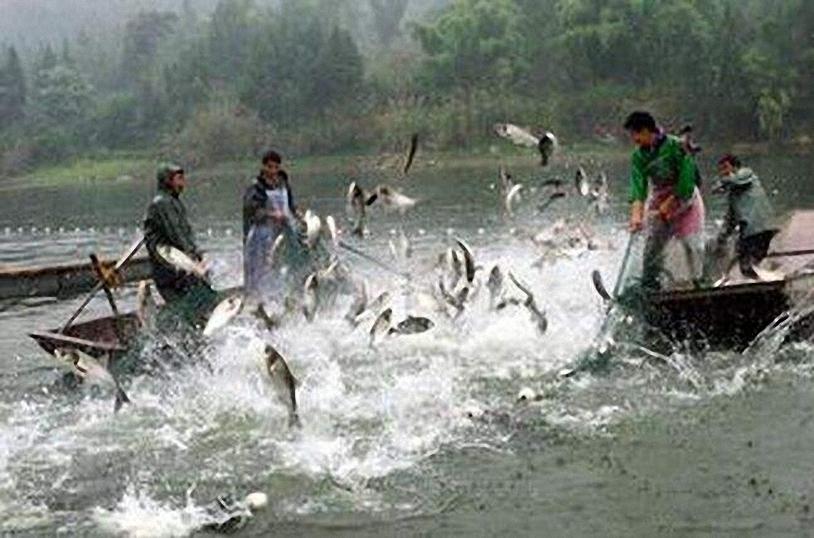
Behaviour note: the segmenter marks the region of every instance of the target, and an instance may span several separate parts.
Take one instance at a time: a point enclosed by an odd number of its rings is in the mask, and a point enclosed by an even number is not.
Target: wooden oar
[[[814,249],[802,249],[804,250],[786,251],[772,252],[767,254],[765,258],[789,257],[810,255],[814,255]]]
[[[83,302],[61,329],[60,333],[65,333],[76,319],[95,296],[106,284],[104,280],[100,279]],[[142,237],[132,245],[118,261],[112,271],[119,271],[123,266],[127,264],[132,257],[138,252],[145,242],[145,238]]]
[[[614,305],[618,299],[621,288],[628,270],[634,243],[639,233],[630,233],[625,251],[614,288],[613,293],[609,293],[605,287],[599,270],[594,270],[591,276],[595,287],[600,296],[605,300],[607,305],[605,318],[594,341],[594,345],[601,357],[606,352],[596,343],[608,340],[606,336],[610,329],[613,318],[610,314]],[[573,368],[566,368],[558,372],[558,376],[562,378],[569,378],[586,369],[593,360],[583,356]]]

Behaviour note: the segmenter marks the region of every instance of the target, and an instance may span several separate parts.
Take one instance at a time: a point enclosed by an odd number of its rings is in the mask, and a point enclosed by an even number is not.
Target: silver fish
[[[476,271],[477,270],[474,257],[472,254],[471,250],[465,242],[461,238],[456,238],[456,242],[463,254],[463,267],[464,265],[466,279],[468,283],[472,284],[474,280]]]
[[[96,359],[76,349],[54,349],[54,356],[60,365],[65,368],[86,383],[103,387],[114,391],[115,397],[114,412],[118,412],[124,403],[130,403],[131,401],[118,382],[106,367]]]
[[[590,193],[590,186],[587,177],[587,175],[583,167],[579,166],[577,169],[575,176],[575,189],[576,193],[583,197],[587,197]]]
[[[309,209],[306,212],[304,216],[305,227],[306,243],[309,248],[313,248],[318,240],[322,226],[320,217],[318,216]]]
[[[298,427],[300,424],[298,413],[296,395],[296,387],[300,384],[293,375],[287,363],[280,353],[272,345],[266,345],[265,352],[265,365],[269,380],[276,394],[278,399],[286,408],[288,412],[288,423],[289,427]]]
[[[148,327],[154,322],[157,311],[157,306],[151,288],[149,281],[144,280],[139,283],[137,295],[137,317],[142,327]]]
[[[490,294],[490,307],[494,309],[498,303],[503,291],[504,281],[503,274],[499,266],[495,265],[490,272],[487,282],[487,288]]]
[[[550,161],[559,144],[555,135],[551,131],[546,131],[540,138],[538,144],[538,149],[540,153],[541,161],[541,166],[545,167]]]
[[[423,317],[409,316],[398,323],[396,327],[390,329],[388,333],[393,334],[409,335],[423,333],[433,328],[434,324],[430,319]]]
[[[303,302],[303,311],[306,318],[309,322],[314,320],[319,303],[319,282],[316,272],[307,277],[304,285]]]
[[[515,145],[532,148],[536,148],[539,151],[541,159],[541,166],[546,166],[549,162],[559,144],[555,135],[551,131],[546,131],[539,137],[532,134],[527,130],[510,123],[497,123],[493,128],[496,134],[510,141]]]
[[[377,311],[390,301],[390,293],[386,291],[380,294],[372,301],[368,305],[367,309],[373,311]]]
[[[174,247],[166,245],[159,245],[156,249],[157,255],[169,265],[183,272],[196,275],[202,278],[206,278],[206,269],[204,263],[197,262],[185,253]]]
[[[388,308],[381,312],[374,322],[369,332],[370,338],[369,343],[370,347],[374,347],[379,341],[389,333],[392,321],[392,308]]]
[[[446,289],[443,279],[439,279],[439,284],[438,284],[441,295],[446,302],[456,310],[458,315],[463,311],[465,303],[471,290],[466,286],[454,294]]]
[[[504,201],[504,207],[507,215],[512,216],[513,214],[513,207],[516,202],[519,198],[520,191],[522,190],[523,186],[522,184],[514,184],[505,196]]]
[[[336,222],[333,216],[328,215],[325,220],[328,237],[335,246],[338,242],[338,231],[337,227]]]
[[[523,284],[510,272],[507,273],[509,277],[518,289],[526,295],[526,299],[523,303],[531,315],[532,322],[534,323],[540,333],[542,334],[546,332],[548,327],[548,321],[544,312],[537,307],[535,297],[528,287]]]
[[[281,233],[276,238],[271,247],[265,256],[266,262],[269,267],[273,267],[275,262],[281,255],[284,251],[285,245],[285,235]]]
[[[417,200],[409,197],[397,190],[387,185],[379,185],[376,190],[378,197],[378,199],[385,207],[398,210],[402,214],[416,205]]]
[[[225,326],[241,311],[243,304],[243,298],[239,295],[235,295],[220,302],[212,312],[203,331],[203,336],[210,336]]]
[[[351,325],[356,326],[358,317],[366,310],[368,298],[366,282],[362,281],[355,287],[354,299],[347,314],[346,314],[345,318]]]

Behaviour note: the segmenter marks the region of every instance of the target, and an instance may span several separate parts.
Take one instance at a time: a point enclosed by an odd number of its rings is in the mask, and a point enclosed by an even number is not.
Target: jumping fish
[[[137,297],[137,317],[141,326],[144,327],[148,327],[155,319],[157,308],[152,292],[150,283],[145,280],[139,282]]]
[[[265,350],[265,365],[269,380],[276,394],[278,399],[286,408],[288,412],[288,423],[289,427],[298,427],[300,423],[298,415],[296,396],[296,387],[300,384],[293,375],[287,363],[280,353],[272,345],[266,345]]]
[[[517,288],[526,295],[526,299],[523,303],[531,315],[532,322],[534,323],[540,333],[542,334],[546,332],[548,327],[548,322],[545,313],[538,308],[533,294],[528,287],[523,284],[509,271],[508,275]]]
[[[319,292],[319,281],[316,273],[313,273],[307,277],[304,285],[303,304],[303,311],[306,318],[309,322],[313,321],[318,307],[319,299],[318,290]]]
[[[351,325],[356,326],[358,317],[366,310],[368,298],[367,293],[367,287],[365,282],[361,281],[355,288],[354,298],[349,310],[345,317],[345,318]]]
[[[513,214],[513,208],[514,204],[519,197],[519,194],[523,187],[523,184],[514,184],[505,196],[504,201],[504,207],[507,215],[512,216]]]
[[[328,215],[325,220],[328,237],[335,246],[338,242],[338,231],[337,227],[336,222],[333,216]]]
[[[503,291],[503,285],[504,279],[503,274],[499,266],[495,265],[490,272],[487,282],[487,288],[490,294],[490,306],[493,310],[498,303]]]
[[[309,248],[313,248],[318,240],[322,225],[320,217],[318,216],[309,209],[305,212],[304,218],[306,230],[305,234],[306,236],[306,243]]]
[[[66,368],[84,382],[113,390],[115,394],[114,412],[118,412],[124,403],[130,403],[131,401],[118,382],[106,367],[96,359],[76,349],[58,349],[54,349],[54,356],[62,367]]]
[[[406,335],[419,334],[428,331],[434,327],[434,323],[429,319],[424,317],[409,316],[397,324],[396,327],[388,329],[389,334],[395,334]]]
[[[369,344],[370,347],[374,347],[382,338],[389,334],[392,321],[392,308],[387,308],[378,315],[369,332],[370,337]]]
[[[578,166],[575,176],[575,190],[577,194],[583,197],[587,197],[590,193],[591,189],[588,181],[586,172],[582,166]]]
[[[546,166],[549,162],[554,152],[558,146],[558,141],[555,135],[551,131],[546,131],[539,137],[532,134],[527,130],[510,123],[499,123],[494,125],[494,130],[496,134],[510,141],[514,144],[519,146],[536,148],[539,151],[541,159],[541,166]]]
[[[463,254],[463,259],[466,279],[468,283],[472,284],[474,280],[476,271],[477,270],[474,257],[472,254],[471,250],[463,240],[456,238],[456,242]]]
[[[413,198],[408,197],[399,191],[387,185],[379,185],[376,190],[378,195],[378,199],[385,207],[397,210],[402,214],[416,205],[417,201]]]
[[[166,245],[160,245],[156,248],[156,252],[161,259],[171,266],[181,271],[196,275],[202,278],[206,278],[206,270],[203,263],[194,261],[190,256],[174,247]]]
[[[203,331],[203,336],[208,337],[225,326],[241,311],[243,304],[243,298],[239,295],[235,295],[220,302],[213,311]]]

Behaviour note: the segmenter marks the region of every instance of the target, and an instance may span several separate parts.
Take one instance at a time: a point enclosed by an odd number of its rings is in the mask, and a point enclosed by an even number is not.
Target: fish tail
[[[289,422],[288,424],[289,428],[297,428],[297,429],[301,428],[301,423],[298,415],[295,410],[294,412],[290,413],[289,416]]]
[[[118,412],[125,403],[131,403],[130,399],[123,389],[121,387],[117,387],[116,396],[114,406],[114,412]]]

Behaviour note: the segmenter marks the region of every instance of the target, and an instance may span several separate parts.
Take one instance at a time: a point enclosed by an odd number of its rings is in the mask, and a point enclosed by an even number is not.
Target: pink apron
[[[705,209],[701,195],[696,187],[691,198],[682,202],[677,212],[668,224],[670,236],[682,239],[701,233],[703,229],[705,214]],[[659,205],[675,192],[673,185],[655,185],[651,182],[651,194],[648,205],[648,226],[663,226],[659,213]]]

